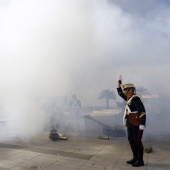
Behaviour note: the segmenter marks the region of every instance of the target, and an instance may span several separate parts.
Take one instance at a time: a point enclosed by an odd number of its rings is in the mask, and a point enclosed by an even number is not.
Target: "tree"
[[[142,102],[146,102],[147,100],[147,98],[144,98],[144,95],[150,95],[150,92],[149,94],[148,89],[142,86],[137,86],[136,89],[136,93],[141,97],[142,101]]]
[[[119,109],[124,110],[126,104],[124,100],[122,101],[124,102],[116,102],[118,108],[121,108]]]
[[[115,95],[114,91],[112,91],[109,89],[105,89],[99,93],[99,98],[98,96],[99,101],[101,99],[106,99],[106,108],[109,109],[109,100],[112,99],[116,99],[116,95]]]
[[[145,95],[149,95],[148,89],[143,87],[144,86],[137,86],[136,90],[137,94],[141,95],[139,96]]]

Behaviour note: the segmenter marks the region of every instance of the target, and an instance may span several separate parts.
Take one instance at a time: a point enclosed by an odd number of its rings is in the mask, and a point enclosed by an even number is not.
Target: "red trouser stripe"
[[[140,142],[142,137],[142,130],[138,130],[138,137],[137,141]]]

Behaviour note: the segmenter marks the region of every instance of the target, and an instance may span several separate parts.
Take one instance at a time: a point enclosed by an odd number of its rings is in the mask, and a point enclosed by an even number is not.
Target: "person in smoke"
[[[69,103],[69,117],[70,115],[69,120],[69,132],[70,134],[75,136],[79,135],[80,131],[80,125],[79,123],[80,119],[79,119],[81,108],[81,103],[79,99],[78,100],[75,94],[74,95],[73,94]]]
[[[74,94],[71,99],[69,105],[69,111],[71,116],[78,117],[80,113],[81,109],[81,103],[79,99],[78,100],[75,94]]]
[[[133,157],[132,159],[127,161],[127,164],[131,164],[135,167],[144,166],[143,155],[144,148],[143,147],[142,141],[142,137],[145,126],[146,121],[146,117],[145,108],[139,96],[136,95],[135,88],[134,84],[127,84],[122,85],[122,80],[118,80],[118,86],[117,91],[120,97],[121,97],[126,101],[126,105],[125,109],[124,118],[123,118],[125,126],[127,127],[127,131],[128,139],[133,155]],[[122,89],[123,86],[123,91]]]

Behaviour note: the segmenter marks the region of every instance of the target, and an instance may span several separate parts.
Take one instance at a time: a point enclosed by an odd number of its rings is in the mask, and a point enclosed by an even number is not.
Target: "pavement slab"
[[[100,139],[96,136],[91,137],[77,136],[69,136],[68,140],[51,141],[48,137],[48,132],[43,133],[35,138],[28,141],[23,141],[18,138],[9,138],[0,142],[0,170],[132,170],[136,169],[143,170],[170,170],[170,137],[168,134],[167,136],[157,135],[156,137],[151,135],[144,137],[143,141],[144,147],[152,146],[154,150],[150,153],[144,153],[144,159],[145,165],[141,167],[135,168],[130,165],[126,164],[127,160],[131,159],[132,155],[128,142],[126,137],[122,138],[112,137],[108,140]]]

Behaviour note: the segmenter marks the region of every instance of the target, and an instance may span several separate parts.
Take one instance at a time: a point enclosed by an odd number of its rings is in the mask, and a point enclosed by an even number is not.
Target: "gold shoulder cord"
[[[142,112],[140,116],[141,119],[145,114],[146,116],[146,113],[144,112]]]

